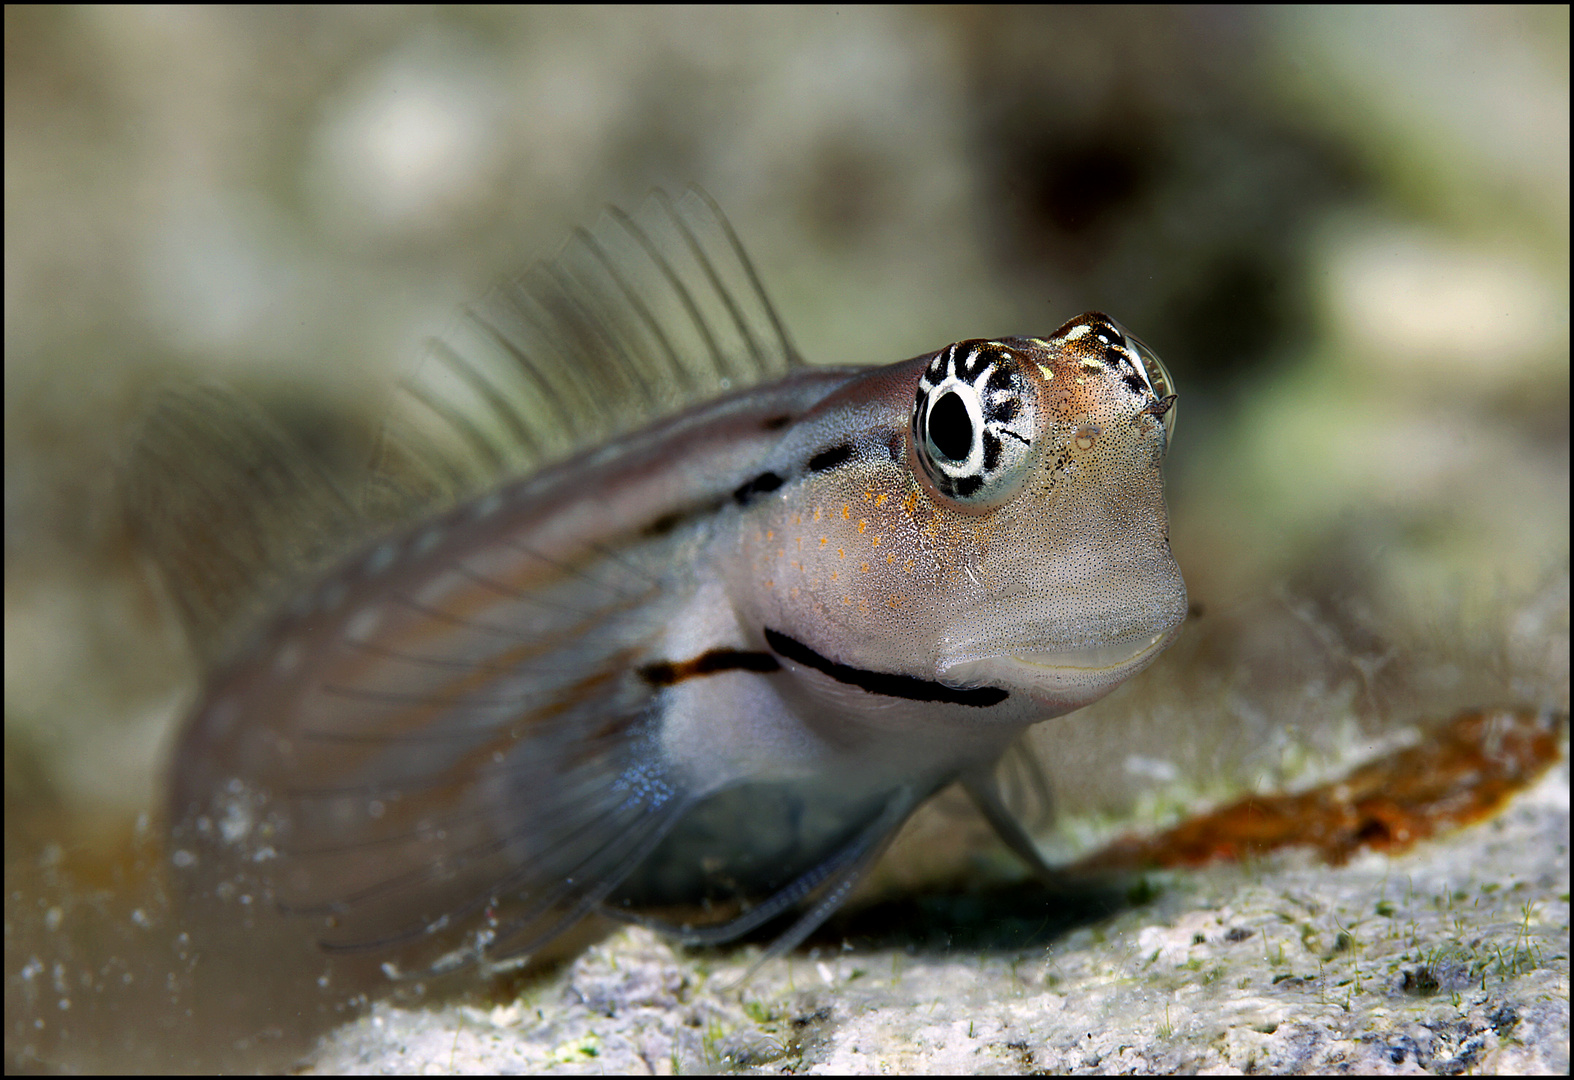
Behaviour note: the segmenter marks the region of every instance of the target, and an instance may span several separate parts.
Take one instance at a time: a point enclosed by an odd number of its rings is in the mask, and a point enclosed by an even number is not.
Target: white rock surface
[[[894,947],[802,954],[769,964],[739,989],[732,988],[757,955],[754,947],[723,954],[683,953],[642,929],[623,930],[510,1003],[487,1008],[464,1004],[412,1011],[385,1005],[327,1038],[309,1068],[316,1072],[668,1072],[725,1070],[816,1073],[1285,1072],[1567,1074],[1569,1063],[1569,776],[1566,760],[1495,819],[1395,858],[1367,854],[1336,870],[1299,856],[1164,877],[1157,897],[1028,949],[927,952]]]

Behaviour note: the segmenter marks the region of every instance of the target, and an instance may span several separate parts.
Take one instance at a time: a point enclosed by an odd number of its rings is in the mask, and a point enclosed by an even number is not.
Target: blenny
[[[210,671],[175,753],[169,800],[171,861],[178,888],[276,908],[328,950],[386,957],[387,971],[430,972],[531,954],[592,910],[654,923],[686,942],[723,942],[796,912],[767,955],[791,949],[836,908],[918,805],[959,779],[1012,849],[1044,871],[1035,847],[996,792],[992,770],[1028,726],[1084,707],[1148,665],[1178,633],[1188,603],[1169,544],[1161,468],[1177,418],[1171,377],[1153,352],[1102,313],[1081,314],[1046,336],[967,340],[885,367],[808,367],[793,348],[733,230],[706,195],[693,191],[677,203],[656,195],[634,216],[613,211],[554,258],[466,311],[420,369],[363,493],[343,496],[281,430],[222,390],[178,393],[148,421],[134,468],[138,517]]]

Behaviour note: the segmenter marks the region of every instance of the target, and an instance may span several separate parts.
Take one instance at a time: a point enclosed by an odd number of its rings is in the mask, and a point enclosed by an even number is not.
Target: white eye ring
[[[981,505],[1000,501],[1014,491],[1037,429],[1036,397],[1020,373],[1015,352],[998,341],[972,341],[955,344],[935,354],[919,379],[912,420],[912,437],[917,460],[939,494],[964,504]]]

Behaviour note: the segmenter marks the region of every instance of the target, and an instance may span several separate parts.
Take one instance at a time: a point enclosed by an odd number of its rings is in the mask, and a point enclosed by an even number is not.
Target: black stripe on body
[[[653,686],[667,686],[696,677],[734,670],[768,673],[780,670],[780,663],[769,653],[721,648],[713,649],[687,661],[663,661],[645,665],[639,669],[640,677]]]
[[[741,505],[746,505],[755,495],[773,492],[785,483],[785,479],[773,472],[767,471],[738,487],[733,494],[734,499]]]
[[[807,471],[811,473],[818,473],[830,470],[852,459],[855,451],[853,446],[849,443],[840,443],[816,454],[810,458],[807,464]]]
[[[959,688],[911,676],[862,670],[830,660],[799,641],[767,627],[763,630],[767,645],[780,656],[819,671],[835,680],[879,695],[919,701],[929,701],[979,707],[989,707],[1003,702],[1009,695],[1006,690],[994,687]]]

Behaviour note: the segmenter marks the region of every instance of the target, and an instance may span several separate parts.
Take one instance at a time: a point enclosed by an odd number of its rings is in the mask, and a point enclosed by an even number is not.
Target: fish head
[[[1055,712],[1071,711],[1102,696],[1153,661],[1177,634],[1188,609],[1183,577],[1170,549],[1162,467],[1178,419],[1172,378],[1155,353],[1107,316],[1092,312],[1072,320],[1048,337],[961,342],[935,355],[917,382],[907,445],[913,477],[941,530],[952,535],[961,577],[975,588],[970,602],[955,606],[936,643],[937,672],[946,681],[1008,686]]]
[[[854,382],[819,408],[827,423],[807,425],[803,455],[840,437],[860,449],[845,466],[808,478],[749,533],[757,555],[751,567],[769,586],[765,625],[790,628],[807,646],[849,668],[895,673],[954,687],[993,687],[1006,691],[1017,707],[997,711],[1002,718],[1037,720],[1069,712],[1098,699],[1153,661],[1176,636],[1188,610],[1185,585],[1170,549],[1162,467],[1176,422],[1174,383],[1156,354],[1102,313],[1074,318],[1050,336],[963,341]]]

